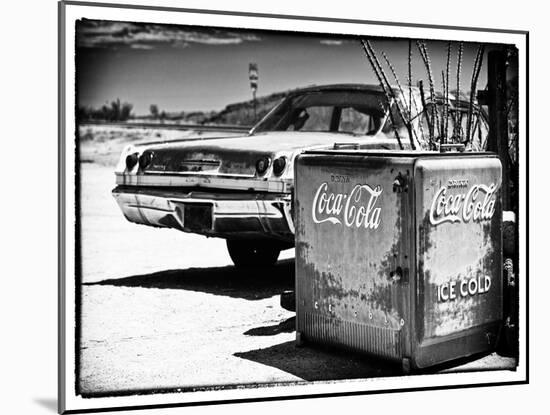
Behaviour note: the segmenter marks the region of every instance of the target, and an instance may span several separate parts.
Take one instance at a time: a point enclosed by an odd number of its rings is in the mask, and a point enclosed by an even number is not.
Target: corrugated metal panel
[[[392,359],[400,359],[403,354],[400,331],[389,328],[378,327],[351,321],[347,321],[323,316],[318,314],[308,313],[304,313],[304,319],[303,332],[307,334],[307,338],[317,342],[336,345],[343,345],[358,351],[365,352]]]

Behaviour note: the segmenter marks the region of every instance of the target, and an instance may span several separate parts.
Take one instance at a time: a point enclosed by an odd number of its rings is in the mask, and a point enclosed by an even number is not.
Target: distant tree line
[[[173,122],[179,122],[199,124],[203,124],[208,121],[211,116],[217,112],[213,111],[191,111],[187,112],[183,111],[168,112],[164,110],[160,110],[157,104],[151,104],[149,108],[149,114],[146,116],[139,116],[135,118],[158,120],[162,122],[166,121]]]
[[[150,107],[150,115],[152,119],[157,119],[164,120],[166,117],[167,119],[167,114],[163,109],[161,112],[156,104],[151,104]]]
[[[256,103],[256,120],[254,116],[254,104],[252,100],[227,105],[222,111],[167,111],[154,104],[149,104],[149,114],[138,115],[132,114],[133,104],[126,102],[121,102],[119,98],[98,108],[87,106],[78,106],[76,117],[79,122],[92,121],[123,122],[129,120],[154,120],[162,122],[167,122],[197,124],[225,124],[250,126],[261,119],[277,103],[285,96],[288,92],[279,92],[262,97],[258,97]]]
[[[77,120],[80,121],[99,120],[104,121],[125,121],[132,117],[132,112],[133,105],[126,102],[121,103],[120,99],[118,97],[116,100],[111,102],[110,105],[105,104],[99,108],[95,108],[88,106],[79,106],[77,112]]]

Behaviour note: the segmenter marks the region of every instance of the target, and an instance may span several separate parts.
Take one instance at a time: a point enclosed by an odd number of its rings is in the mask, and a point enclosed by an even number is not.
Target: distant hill
[[[256,98],[256,119],[254,116],[254,104],[252,99],[247,101],[229,104],[222,111],[216,111],[162,112],[156,117],[149,115],[133,116],[132,121],[157,121],[186,124],[211,124],[251,126],[261,119],[281,100],[292,90],[280,92]]]
[[[228,125],[251,126],[262,119],[271,109],[287,95],[294,90],[288,90],[286,91],[273,93],[269,95],[257,97],[256,104],[256,119],[254,116],[254,104],[252,99],[241,102],[229,104],[221,111],[198,111],[162,113],[160,118],[153,118],[149,115],[145,116],[136,116],[133,120],[159,120],[187,124],[211,124]],[[469,91],[460,90],[460,98],[467,101],[469,98]],[[456,90],[450,90],[450,94],[456,94]]]
[[[206,123],[237,125],[253,125],[260,120],[281,100],[287,95],[289,91],[285,92],[280,92],[271,94],[266,96],[258,97],[256,101],[256,119],[254,119],[254,105],[253,100],[246,101],[227,105],[222,111],[213,114],[207,119]]]

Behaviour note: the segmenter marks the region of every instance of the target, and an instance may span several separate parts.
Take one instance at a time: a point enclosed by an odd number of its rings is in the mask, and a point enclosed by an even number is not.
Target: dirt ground
[[[175,389],[183,390],[213,386],[363,378],[397,375],[400,368],[378,359],[336,350],[311,347],[295,348],[294,315],[279,306],[279,293],[294,286],[294,250],[284,251],[277,266],[271,269],[236,270],[232,265],[223,241],[166,229],[158,229],[132,224],[125,220],[111,195],[114,182],[112,156],[92,158],[90,148],[81,166],[82,284],[80,360],[80,388],[84,395]],[[516,360],[491,354],[441,367],[437,371],[476,370],[514,367]],[[111,154],[125,144],[123,139],[108,151],[103,147],[94,154]]]

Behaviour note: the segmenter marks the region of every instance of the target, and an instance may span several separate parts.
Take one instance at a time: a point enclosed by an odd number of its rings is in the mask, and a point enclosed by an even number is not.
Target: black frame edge
[[[66,383],[65,375],[66,367],[66,334],[65,330],[66,324],[66,289],[65,250],[66,246],[65,235],[66,218],[65,213],[65,206],[66,202],[65,195],[65,180],[66,176],[65,153],[65,141],[66,136],[65,123],[66,106],[65,99],[66,86],[65,81],[65,32],[65,8],[66,2],[62,1],[58,3],[58,11],[57,15],[58,21],[58,80],[58,190],[58,275],[58,383],[57,410],[60,414],[66,412],[66,395],[65,397]]]

